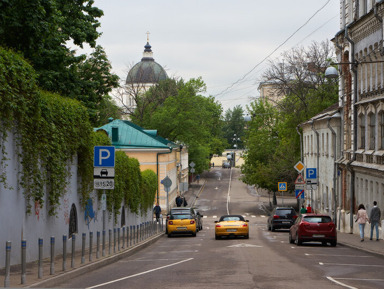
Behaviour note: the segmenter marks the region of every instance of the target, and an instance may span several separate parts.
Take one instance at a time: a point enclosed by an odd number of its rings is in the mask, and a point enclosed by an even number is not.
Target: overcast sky
[[[155,61],[164,67],[170,77],[180,77],[187,80],[201,76],[207,86],[207,95],[212,95],[222,103],[224,111],[238,104],[244,106],[250,103],[249,97],[259,97],[258,87],[260,80],[260,76],[267,63],[257,65],[290,37],[288,41],[272,55],[270,59],[276,59],[282,52],[297,46],[307,46],[313,41],[331,40],[339,30],[339,0],[198,0],[95,0],[94,6],[104,10],[104,16],[100,19],[102,35],[98,41],[105,49],[115,73],[121,78],[125,79],[129,68],[141,60],[148,33]],[[239,81],[248,73],[244,79]]]

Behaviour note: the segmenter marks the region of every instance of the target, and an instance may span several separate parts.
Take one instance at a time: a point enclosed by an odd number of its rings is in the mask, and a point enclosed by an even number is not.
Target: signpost
[[[298,161],[294,167],[300,174],[304,169],[305,168],[304,164],[300,161],[299,162]]]
[[[304,195],[305,193],[304,189],[300,190],[301,189],[296,189],[295,192],[296,199],[304,199]]]
[[[317,173],[317,169],[315,168],[307,168],[306,171],[306,181],[307,189],[310,190],[311,190],[311,195],[310,199],[312,202],[312,194],[314,189],[317,189],[317,183],[318,185],[317,178],[318,178]]]
[[[172,185],[172,181],[167,175],[162,181],[161,179],[161,184],[165,185],[164,186],[164,190],[166,191],[167,195],[167,212],[169,212],[169,194],[170,188]]]
[[[286,191],[287,191],[287,182],[278,182],[278,191],[282,192],[282,203],[284,206],[283,192]]]

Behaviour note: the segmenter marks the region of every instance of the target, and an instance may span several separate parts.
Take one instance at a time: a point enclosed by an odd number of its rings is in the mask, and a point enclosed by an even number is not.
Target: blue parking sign
[[[317,169],[315,168],[307,168],[306,171],[306,179],[317,179]]]
[[[115,147],[113,146],[95,146],[94,149],[94,167],[114,167],[115,165]]]

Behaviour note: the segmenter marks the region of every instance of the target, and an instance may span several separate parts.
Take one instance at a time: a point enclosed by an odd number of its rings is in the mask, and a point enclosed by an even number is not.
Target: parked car
[[[215,226],[215,239],[217,240],[224,236],[244,236],[247,240],[249,237],[249,226],[248,224],[249,220],[245,220],[243,216],[239,215],[225,215],[220,217],[219,221],[215,221],[216,225]]]
[[[222,168],[231,168],[231,166],[230,162],[223,162],[222,164]]]
[[[337,242],[337,235],[336,226],[329,215],[323,214],[304,214],[297,218],[297,219],[290,229],[289,236],[289,243],[295,243],[298,245],[302,245],[303,242],[321,242],[324,246],[329,242],[332,246],[336,246]]]
[[[199,231],[203,230],[203,215],[195,208],[193,208],[194,212],[195,212],[197,224],[198,230]]]
[[[296,211],[291,207],[277,207],[272,210],[272,211],[267,221],[267,226],[268,230],[273,231],[277,229],[289,229],[294,223],[297,217]]]
[[[167,222],[166,228],[168,236],[169,237],[176,234],[190,234],[194,237],[196,236],[197,230],[197,224],[195,218],[196,217],[191,214],[170,214],[168,219]]]
[[[200,229],[199,224],[199,217],[196,212],[196,209],[189,207],[173,207],[175,208],[171,208],[170,212],[167,216],[167,221],[169,220],[171,215],[191,215],[194,220],[195,220],[197,228],[197,233]],[[166,232],[164,233],[168,234],[168,226],[166,226]]]

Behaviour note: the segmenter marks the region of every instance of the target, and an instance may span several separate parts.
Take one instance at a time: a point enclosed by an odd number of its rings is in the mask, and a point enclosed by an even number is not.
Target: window
[[[370,140],[369,144],[369,148],[370,150],[374,150],[375,148],[375,141],[376,137],[375,132],[375,128],[376,118],[374,113],[371,113],[369,116],[369,140]]]
[[[365,147],[365,117],[364,115],[360,115],[360,144],[359,148],[362,149],[366,148]]]
[[[382,110],[379,115],[380,127],[379,126],[380,140],[380,149],[384,149],[384,113]]]

